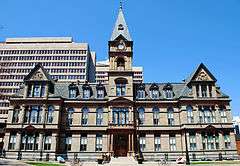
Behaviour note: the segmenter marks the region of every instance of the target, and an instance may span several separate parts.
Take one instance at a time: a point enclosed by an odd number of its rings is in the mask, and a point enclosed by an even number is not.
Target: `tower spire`
[[[120,6],[118,16],[113,30],[110,41],[114,41],[115,39],[121,35],[127,40],[130,41],[132,41],[130,34],[128,30],[128,27],[125,20],[122,8],[122,0],[120,0]]]

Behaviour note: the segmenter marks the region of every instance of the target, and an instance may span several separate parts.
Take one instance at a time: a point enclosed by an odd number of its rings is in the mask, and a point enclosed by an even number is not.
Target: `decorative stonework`
[[[34,80],[44,80],[44,76],[43,73],[42,73],[39,71],[35,73],[32,78]]]
[[[198,75],[196,79],[198,81],[208,81],[209,79],[208,75],[203,71],[201,71]]]

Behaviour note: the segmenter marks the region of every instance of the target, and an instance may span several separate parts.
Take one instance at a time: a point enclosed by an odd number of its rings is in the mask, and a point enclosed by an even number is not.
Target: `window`
[[[160,135],[155,135],[154,140],[155,147],[155,151],[159,152],[161,150],[161,146]]]
[[[96,137],[96,148],[95,149],[97,152],[102,151],[102,145],[103,143],[102,139],[102,135],[101,134],[97,134]]]
[[[208,134],[207,137],[207,149],[210,150],[214,149],[214,139],[212,134]]]
[[[28,91],[27,96],[30,97],[43,97],[45,94],[45,84],[35,84],[33,85],[29,85],[28,87]]]
[[[97,98],[99,99],[103,99],[104,97],[104,90],[102,89],[98,89],[97,92]]]
[[[221,106],[219,110],[221,118],[221,122],[223,123],[227,123],[227,117],[225,108],[222,106]]]
[[[173,124],[174,126],[174,111],[172,107],[169,107],[168,110],[168,125],[172,126]]]
[[[202,85],[201,88],[202,92],[200,93],[202,93],[202,97],[207,97],[207,86],[206,85]]]
[[[117,60],[117,69],[120,70],[124,70],[125,68],[125,62],[124,58],[119,57]]]
[[[125,96],[126,94],[126,84],[121,83],[117,83],[119,84],[116,84],[116,96]]]
[[[87,135],[85,134],[81,134],[80,147],[80,151],[86,151],[87,149]]]
[[[14,150],[16,145],[16,134],[11,134],[10,137],[9,144],[9,148],[8,146],[9,150]]]
[[[170,135],[169,138],[170,151],[176,151],[176,139],[175,135]]]
[[[173,98],[173,93],[172,89],[166,89],[165,92],[165,96],[168,100],[169,99]]]
[[[225,149],[230,149],[231,147],[231,142],[230,135],[228,134],[224,134],[224,137]]]
[[[127,108],[113,108],[113,124],[118,125],[123,125],[128,124],[129,118],[129,112]]]
[[[140,107],[138,110],[138,116],[139,124],[144,124],[144,118],[145,120],[144,111],[145,111],[143,107]]]
[[[139,89],[137,92],[137,98],[140,99],[144,99],[145,97],[145,90]]]
[[[67,151],[71,151],[72,140],[72,136],[71,135],[67,135],[67,137],[65,139],[65,150]]]
[[[160,119],[159,115],[159,111],[158,107],[154,107],[153,110],[153,124],[155,125],[159,125],[159,117]]]
[[[146,140],[145,135],[140,135],[139,141],[140,143],[140,151],[143,152],[145,150],[146,146]]]
[[[82,125],[87,125],[88,123],[88,108],[84,107],[82,110]]]
[[[21,150],[38,150],[39,139],[38,134],[26,134],[24,135],[23,133],[21,144]]]
[[[84,89],[83,92],[83,98],[85,99],[89,99],[90,97],[90,89]]]
[[[30,110],[26,110],[25,115],[25,117],[24,122],[29,123],[34,123],[32,124],[37,123],[41,123],[42,114],[42,110],[41,106],[30,106]]]
[[[189,133],[189,137],[190,149],[191,151],[195,151],[196,149],[196,137],[195,133]]]
[[[44,146],[44,150],[51,150],[51,136],[49,135],[50,136],[45,136]]]
[[[200,123],[215,123],[215,118],[214,114],[215,114],[214,110],[211,110],[210,107],[202,107],[204,108],[199,108],[199,117]]]
[[[187,119],[188,123],[193,123],[194,121],[193,115],[193,111],[191,106],[187,106],[186,111],[187,109]]]
[[[47,123],[52,123],[53,122],[54,112],[54,107],[53,106],[49,106],[48,109],[47,119]]]
[[[18,105],[17,107],[15,107],[13,111],[13,115],[12,122],[14,123],[18,123],[19,122],[19,118],[20,108]]]
[[[73,117],[74,109],[73,108],[69,108],[68,111],[67,121],[67,125],[70,126],[73,124]]]
[[[215,145],[216,149],[219,149],[219,134],[217,132],[215,135]]]
[[[157,89],[153,89],[152,91],[151,89],[151,98],[154,99],[158,99],[159,95],[159,91]]]
[[[96,113],[96,125],[102,125],[103,123],[103,108],[97,108]]]
[[[69,98],[72,99],[76,98],[77,96],[77,89],[76,88],[73,88],[69,89]]]

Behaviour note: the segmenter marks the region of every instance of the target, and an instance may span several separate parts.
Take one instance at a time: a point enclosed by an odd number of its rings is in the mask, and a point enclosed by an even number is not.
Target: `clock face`
[[[123,50],[125,47],[123,43],[121,43],[118,45],[118,49]]]

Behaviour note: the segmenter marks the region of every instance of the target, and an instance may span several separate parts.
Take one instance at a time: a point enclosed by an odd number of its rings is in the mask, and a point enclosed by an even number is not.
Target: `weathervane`
[[[120,0],[120,9],[122,9],[122,2],[123,4],[122,0]]]

